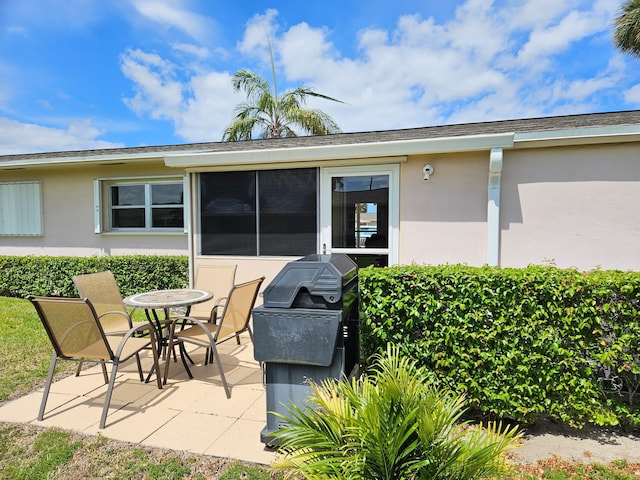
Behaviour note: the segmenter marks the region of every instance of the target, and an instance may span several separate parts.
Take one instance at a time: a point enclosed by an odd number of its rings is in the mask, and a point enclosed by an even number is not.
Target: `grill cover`
[[[358,281],[357,266],[347,255],[320,255],[314,254],[287,264],[278,274],[265,290],[263,296],[263,307],[268,308],[341,308],[342,297],[348,289],[352,288],[351,284]]]

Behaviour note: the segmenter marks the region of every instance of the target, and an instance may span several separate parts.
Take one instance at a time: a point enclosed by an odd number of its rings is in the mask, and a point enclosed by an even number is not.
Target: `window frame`
[[[183,234],[188,232],[189,198],[189,185],[187,176],[178,175],[153,177],[143,176],[101,178],[94,180],[94,204],[95,218],[94,233],[129,234]],[[112,187],[134,185],[144,185],[144,205],[128,206],[116,206],[117,211],[132,208],[144,208],[145,214],[144,227],[114,227],[112,223],[114,206],[112,204]],[[152,185],[180,184],[182,188],[182,204],[162,205],[152,205]],[[159,208],[182,208],[183,218],[183,225],[179,227],[152,227],[152,211]]]
[[[399,260],[398,248],[399,242],[399,199],[400,168],[398,164],[381,164],[379,165],[349,166],[343,167],[327,167],[321,169],[321,236],[320,240],[323,253],[335,253],[351,255],[387,255],[389,265],[396,265]],[[389,224],[387,233],[388,241],[387,247],[379,248],[342,248],[333,246],[331,181],[332,177],[348,176],[352,177],[363,176],[375,176],[378,175],[385,175],[389,177],[388,220]]]

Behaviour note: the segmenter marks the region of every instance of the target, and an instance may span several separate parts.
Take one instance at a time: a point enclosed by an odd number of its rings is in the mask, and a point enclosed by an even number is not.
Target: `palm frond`
[[[614,43],[616,47],[636,57],[640,57],[640,0],[628,0],[622,7],[619,15],[615,20]]]
[[[234,111],[235,115],[233,122],[228,126],[223,135],[223,140],[248,140],[257,132],[260,138],[296,137],[298,130],[305,134],[322,135],[341,132],[336,122],[328,115],[321,110],[304,108],[308,97],[314,97],[337,102],[344,103],[334,98],[321,94],[306,86],[301,86],[280,96],[277,92],[273,55],[271,52],[271,61],[273,80],[273,90],[266,79],[244,68],[236,72],[232,78],[232,84],[235,92],[243,92],[246,96],[246,100],[238,105]],[[250,132],[246,127],[249,118],[254,118]],[[234,122],[241,122],[245,127],[233,126]]]
[[[324,135],[342,132],[340,128],[330,116],[319,110],[298,108],[294,110],[290,110],[286,112],[287,123],[298,126],[303,132],[313,135]]]
[[[257,118],[248,116],[246,117],[240,116],[235,119],[225,130],[223,134],[223,141],[238,141],[251,139],[253,130],[258,120]]]
[[[413,361],[399,355],[399,349],[391,346],[385,354],[378,357],[371,373],[359,379],[341,380],[327,380],[318,385],[312,384],[311,403],[303,408],[292,405],[288,415],[280,415],[284,426],[274,435],[280,439],[283,457],[275,464],[276,468],[294,468],[306,478],[347,478],[391,480],[400,479],[415,479],[464,480],[498,475],[506,468],[502,454],[511,447],[518,436],[517,429],[504,429],[499,425],[490,425],[486,428],[472,426],[459,421],[465,409],[464,397],[436,388],[428,380],[428,372]]]

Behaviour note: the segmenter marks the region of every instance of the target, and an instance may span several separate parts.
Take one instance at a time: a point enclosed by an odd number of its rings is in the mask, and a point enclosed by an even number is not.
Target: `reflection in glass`
[[[361,176],[332,177],[332,247],[337,248],[387,248],[389,181],[388,175],[365,175]]]
[[[224,255],[242,255],[253,256],[257,255],[256,231],[256,173],[252,171],[226,172],[204,173],[200,175],[201,205],[201,244],[202,254],[207,255],[219,254]]]
[[[184,208],[152,208],[152,228],[180,228],[184,226],[183,216]]]
[[[152,199],[152,205],[182,205],[183,201],[183,189],[181,184],[159,184],[155,185],[151,185]]]
[[[200,195],[201,255],[287,256],[306,255],[317,251],[317,168],[235,172],[213,172],[200,174]]]
[[[120,206],[145,205],[145,185],[120,185],[120,186],[111,186],[111,204],[115,206]]]
[[[112,228],[145,228],[145,208],[127,208],[125,209],[116,209],[112,210]]]

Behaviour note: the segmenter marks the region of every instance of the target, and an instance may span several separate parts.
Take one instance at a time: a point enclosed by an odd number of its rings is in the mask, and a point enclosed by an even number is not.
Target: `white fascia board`
[[[529,148],[596,144],[611,143],[632,142],[640,140],[640,125],[616,125],[618,126],[594,127],[589,127],[570,129],[516,133],[514,137],[514,148]]]
[[[12,160],[0,160],[0,169],[15,167],[46,166],[52,165],[91,164],[105,164],[126,162],[134,160],[141,161],[161,161],[164,156],[173,154],[170,152],[149,152],[134,154],[125,152],[103,155],[98,154],[87,156],[71,156],[49,157],[44,154],[40,157]]]
[[[508,148],[513,146],[513,132],[504,134],[480,135],[425,139],[404,140],[341,145],[328,145],[309,147],[304,147],[235,151],[223,151],[181,155],[164,155],[165,166],[186,168],[220,166],[225,165],[252,165],[327,161],[339,159],[358,159],[384,157],[400,157],[411,155],[486,150],[493,148]]]

